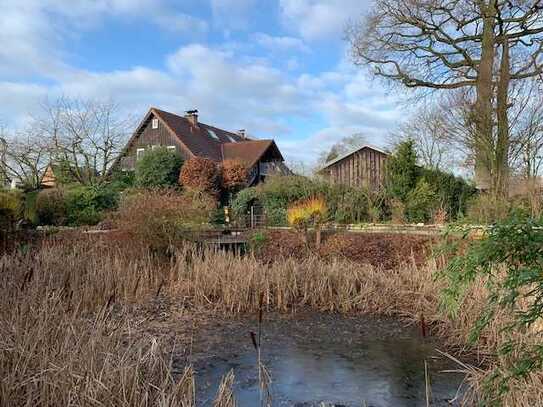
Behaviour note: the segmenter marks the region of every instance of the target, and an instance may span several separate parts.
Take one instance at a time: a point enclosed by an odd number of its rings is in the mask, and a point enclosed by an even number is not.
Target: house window
[[[145,152],[145,149],[143,148],[138,148],[136,151],[136,159],[138,160],[142,158]]]
[[[154,118],[153,120],[152,118],[152,129],[158,129],[159,125],[158,119]]]
[[[167,150],[170,151],[174,151],[174,152],[176,151],[176,147],[171,145],[172,146],[167,146]]]

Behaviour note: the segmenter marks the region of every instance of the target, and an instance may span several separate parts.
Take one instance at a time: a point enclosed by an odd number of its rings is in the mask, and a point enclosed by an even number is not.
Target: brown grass
[[[225,313],[258,312],[262,300],[267,311],[293,312],[308,307],[319,311],[348,313],[365,313],[398,316],[411,323],[420,323],[422,316],[432,332],[445,338],[456,351],[464,344],[483,304],[486,293],[483,282],[475,285],[464,299],[459,312],[454,318],[444,314],[438,306],[441,283],[434,278],[437,267],[434,261],[419,267],[414,262],[386,271],[346,260],[310,258],[299,260],[289,258],[264,265],[251,256],[241,258],[223,253],[199,252],[190,247],[179,249],[169,262],[160,261],[145,251],[138,252],[83,239],[68,245],[47,243],[40,249],[24,255],[13,254],[0,257],[0,365],[2,376],[0,384],[0,405],[113,405],[130,406],[149,405],[192,406],[194,402],[194,383],[190,367],[181,375],[172,375],[170,351],[160,344],[160,337],[133,335],[133,322],[123,314],[125,303],[144,303],[157,296],[169,296],[189,308],[202,307]],[[543,398],[542,375],[532,375],[528,381],[515,383],[506,405],[537,405],[534,400]],[[484,333],[481,344],[470,352],[477,352],[490,363],[496,363],[493,353],[503,340],[501,329],[508,320],[503,316]],[[476,389],[487,372],[475,369],[469,373],[471,382]],[[219,394],[230,405],[231,378],[226,378]]]

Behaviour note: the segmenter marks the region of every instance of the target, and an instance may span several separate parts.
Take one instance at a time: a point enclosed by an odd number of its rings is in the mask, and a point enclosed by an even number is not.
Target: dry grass
[[[70,247],[47,243],[42,249],[23,255],[13,254],[0,257],[0,365],[2,376],[0,384],[0,405],[51,405],[194,406],[194,381],[190,367],[181,375],[172,375],[170,352],[153,336],[134,336],[130,319],[124,318],[122,305],[131,302],[143,302],[160,295],[170,296],[190,307],[204,307],[227,313],[257,312],[262,304],[268,311],[295,312],[302,307],[329,312],[395,315],[413,323],[420,323],[422,316],[433,332],[447,339],[452,347],[465,344],[471,328],[483,306],[486,292],[482,282],[471,289],[454,318],[444,314],[438,307],[441,283],[434,278],[437,267],[433,261],[422,267],[411,263],[388,271],[343,260],[324,261],[315,257],[304,260],[286,259],[265,265],[250,256],[240,258],[223,253],[199,252],[192,248],[180,249],[169,262],[159,261],[146,252],[136,252],[83,240]],[[543,375],[532,375],[528,381],[515,383],[506,405],[511,406],[537,405],[536,400],[543,399]],[[485,330],[480,346],[476,350],[483,357],[492,356],[503,339],[501,329],[507,321],[503,315],[497,323]],[[216,405],[235,405],[231,395],[232,377],[226,377]],[[474,369],[468,373],[474,388],[478,387],[487,372]]]

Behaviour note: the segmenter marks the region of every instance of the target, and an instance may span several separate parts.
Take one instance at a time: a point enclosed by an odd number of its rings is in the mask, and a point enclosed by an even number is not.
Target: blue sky
[[[2,12],[0,16],[0,93],[2,97],[0,123],[12,129],[22,128],[31,116],[39,114],[40,104],[47,98],[53,99],[62,95],[84,98],[115,100],[127,114],[141,117],[151,105],[180,114],[191,108],[199,108],[201,121],[231,130],[245,128],[254,137],[276,139],[287,160],[294,162],[303,161],[310,165],[321,151],[343,137],[355,133],[363,133],[372,144],[386,145],[388,132],[397,126],[404,115],[398,104],[399,95],[391,94],[365,72],[350,62],[347,44],[342,40],[344,27],[348,20],[363,15],[370,1],[352,0],[8,0],[0,0]]]

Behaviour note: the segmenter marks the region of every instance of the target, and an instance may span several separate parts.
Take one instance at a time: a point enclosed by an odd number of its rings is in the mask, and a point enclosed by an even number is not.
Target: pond
[[[417,327],[406,327],[398,320],[363,317],[344,317],[332,314],[298,313],[290,316],[268,315],[263,325],[262,350],[262,361],[270,373],[272,382],[270,388],[273,406],[391,406],[426,406],[425,360],[427,361],[430,380],[432,406],[449,406],[449,400],[454,399],[463,379],[462,374],[442,372],[446,370],[459,368],[453,362],[439,354],[435,349],[444,348],[433,338],[422,338]],[[239,406],[259,406],[259,387],[256,363],[256,353],[248,332],[258,330],[255,320],[235,320],[227,324],[199,331],[194,340],[194,348],[191,359],[196,372],[197,405],[211,406],[222,376],[233,369],[235,376],[234,392]]]

